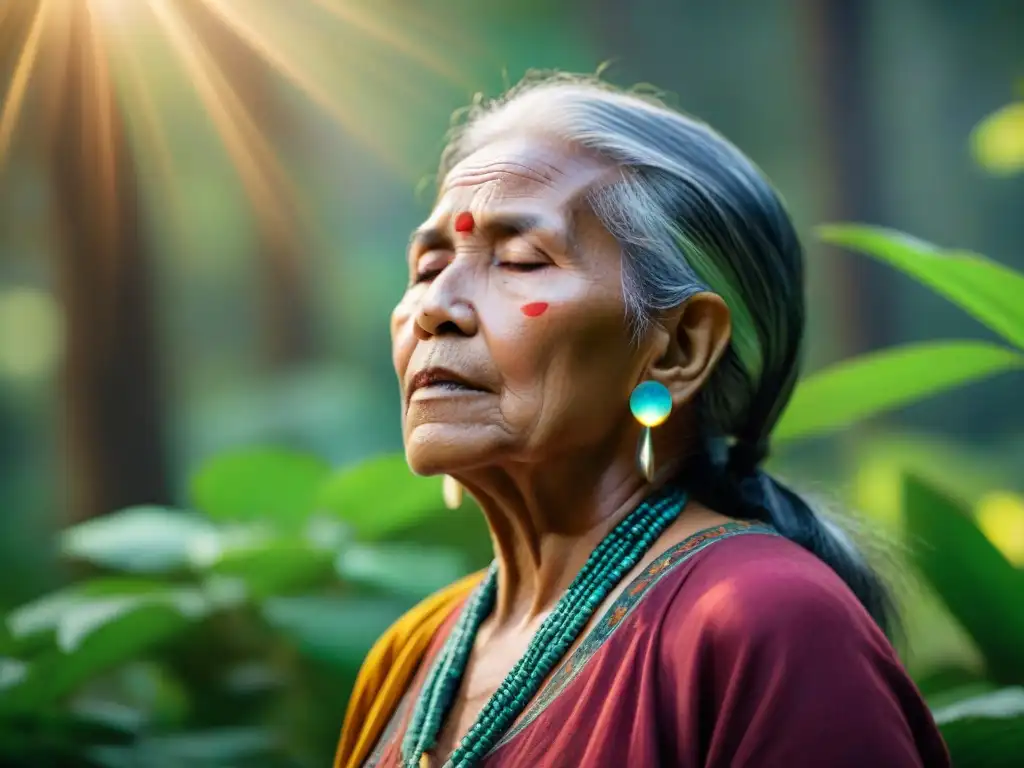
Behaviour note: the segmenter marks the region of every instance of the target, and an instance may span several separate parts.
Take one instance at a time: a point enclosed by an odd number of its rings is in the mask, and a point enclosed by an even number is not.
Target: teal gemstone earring
[[[671,394],[665,386],[655,381],[643,381],[631,393],[629,404],[633,416],[643,427],[637,453],[637,465],[641,473],[648,482],[653,482],[655,461],[651,433],[651,428],[658,426],[666,421],[672,410]]]

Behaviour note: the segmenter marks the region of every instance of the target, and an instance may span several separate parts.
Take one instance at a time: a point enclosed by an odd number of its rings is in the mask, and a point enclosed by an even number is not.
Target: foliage
[[[912,560],[983,653],[986,676],[980,679],[969,669],[951,677],[950,689],[939,693],[945,705],[935,709],[935,715],[956,765],[985,766],[1011,765],[1024,751],[1024,658],[1020,650],[1024,645],[1024,571],[1014,568],[977,528],[968,506],[954,500],[910,474],[904,479],[904,507]]]
[[[985,671],[981,677],[969,669],[937,670],[930,682],[941,681],[931,699],[944,705],[934,711],[956,765],[1007,766],[1024,754],[1024,623],[1024,575],[981,532],[970,505],[958,502],[921,477],[908,473],[903,479],[902,513],[911,558],[921,574],[970,636],[983,657]],[[930,343],[886,351],[843,363],[808,378],[800,385],[779,428],[780,436],[791,440],[837,429],[936,392],[1001,371],[1021,368],[1024,346],[1024,276],[976,254],[948,253],[895,232],[863,226],[834,226],[821,229],[825,239],[863,252],[903,271],[959,305],[1009,343],[1011,347],[973,342]]]
[[[977,695],[936,710],[934,715],[957,766],[986,766],[990,768],[1010,768],[1019,765],[1020,756],[1024,751],[1024,687],[1010,687],[999,691]]]
[[[773,435],[777,442],[808,437],[850,426],[866,418],[919,400],[924,397],[1004,371],[1024,368],[1024,356],[1000,346],[980,342],[953,341],[920,343],[874,353],[838,364],[807,379],[794,394],[791,404]]]
[[[1021,368],[1024,363],[1024,305],[1019,298],[1024,295],[1024,276],[983,256],[962,252],[947,252],[897,232],[867,226],[835,225],[821,228],[821,236],[829,242],[863,252],[908,274],[954,302],[1005,339],[1014,349],[970,341],[928,342],[879,352],[865,358],[846,361],[833,368],[811,375],[800,384],[773,436],[778,440],[791,440],[832,431],[938,392],[1003,371]]]
[[[402,456],[388,456],[337,471],[314,457],[275,449],[251,449],[216,457],[198,470],[191,484],[193,510],[137,507],[78,525],[61,536],[61,551],[86,571],[78,582],[10,612],[0,630],[0,762],[94,766],[322,765],[331,752],[350,684],[370,643],[406,606],[489,559],[489,541],[478,511],[443,511],[440,480],[411,476]],[[1024,645],[1024,576],[979,531],[972,509],[918,473],[903,476],[900,504],[912,560],[981,652],[985,668],[954,667],[930,670],[919,679],[958,765],[1005,766],[1008,755],[1024,752],[1024,666],[1018,650]],[[894,233],[863,227],[829,227],[823,236],[891,264],[956,302],[1000,336],[1007,344],[952,341],[907,346],[849,361],[806,378],[779,426],[778,439],[793,441],[825,433],[965,383],[1022,366],[1024,311],[1019,303],[1024,277],[977,255],[945,252]]]
[[[149,507],[128,509],[72,527],[60,539],[64,554],[90,567],[91,576],[9,613],[0,640],[0,759],[26,764],[135,765],[193,765],[320,764],[332,749],[348,689],[369,645],[399,613],[427,594],[488,559],[489,542],[479,514],[468,508],[452,512],[443,508],[439,480],[413,477],[398,456],[334,473],[312,457],[279,450],[255,449],[219,456],[200,469],[192,483],[197,512]],[[309,722],[283,724],[280,701],[305,698],[296,708]],[[458,536],[439,536],[433,527],[459,528]]]

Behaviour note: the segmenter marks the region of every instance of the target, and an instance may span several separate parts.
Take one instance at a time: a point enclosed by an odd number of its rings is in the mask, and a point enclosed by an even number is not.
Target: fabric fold
[[[360,670],[348,706],[334,762],[334,768],[361,768],[386,727],[399,702],[411,683],[435,634],[452,612],[460,606],[485,575],[486,571],[479,571],[456,582],[418,604],[390,627],[371,649]]]

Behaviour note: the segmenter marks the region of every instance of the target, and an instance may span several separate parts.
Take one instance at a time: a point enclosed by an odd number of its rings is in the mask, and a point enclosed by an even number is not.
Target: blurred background
[[[387,318],[406,285],[406,239],[429,210],[437,158],[454,112],[480,95],[494,96],[534,68],[595,72],[621,86],[650,82],[680,108],[711,123],[755,159],[786,197],[808,249],[810,314],[807,373],[880,350],[948,338],[993,346],[1015,338],[900,270],[818,238],[820,223],[851,222],[901,230],[945,250],[979,253],[1016,271],[1024,270],[1024,106],[1024,8],[1017,0],[853,2],[572,1],[362,0],[0,0],[0,612],[0,762],[31,765],[324,765],[329,760],[358,662],[377,633],[424,594],[487,560],[486,538],[471,509],[445,514],[434,481],[411,479],[402,467],[397,385],[391,368]],[[774,465],[889,541],[888,563],[901,558],[908,471],[964,506],[1003,568],[1024,565],[1024,376],[1015,357],[930,387],[870,420],[785,442]],[[926,692],[1024,682],[1007,626],[1024,627],[1024,611],[1011,620],[975,616],[995,634],[983,641],[955,603],[896,564],[908,625],[901,652]]]

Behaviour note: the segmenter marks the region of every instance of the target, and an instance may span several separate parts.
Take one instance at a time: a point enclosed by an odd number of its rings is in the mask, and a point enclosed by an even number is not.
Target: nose
[[[478,321],[474,305],[456,291],[457,275],[452,263],[433,280],[416,311],[415,333],[418,340],[426,340],[433,337],[447,334],[465,336],[472,336],[477,332]]]

